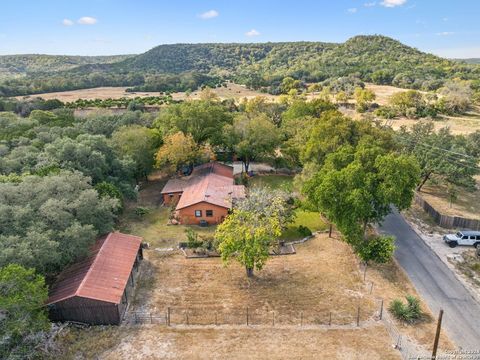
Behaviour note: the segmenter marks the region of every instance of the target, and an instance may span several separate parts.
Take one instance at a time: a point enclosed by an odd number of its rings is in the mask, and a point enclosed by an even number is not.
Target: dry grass
[[[476,250],[468,250],[462,254],[462,261],[455,261],[454,263],[458,270],[460,270],[475,286],[480,287],[480,259],[476,254]]]
[[[210,90],[215,94],[221,99],[227,99],[232,98],[238,100],[245,98],[249,99],[260,96],[264,97],[270,101],[274,101],[279,97],[265,93],[264,93],[246,88],[245,86],[233,83],[228,83],[226,87],[220,87]],[[186,92],[181,92],[173,93],[172,96],[174,100],[199,99],[200,97],[200,91],[193,91],[187,98]]]
[[[57,99],[63,102],[72,102],[81,99],[93,100],[94,99],[106,99],[110,98],[115,99],[124,97],[128,98],[154,96],[159,96],[160,92],[137,92],[133,93],[124,91],[128,88],[126,87],[100,87],[96,88],[84,89],[59,92],[44,93],[31,95],[30,97],[40,97],[46,100],[53,99]],[[23,96],[18,96],[17,99],[23,99]]]
[[[212,236],[215,230],[215,226],[206,227],[177,225],[167,225],[170,212],[170,208],[161,206],[161,191],[166,181],[164,174],[157,174],[152,177],[150,182],[142,184],[137,201],[126,204],[124,213],[120,219],[118,227],[122,231],[143,237],[145,241],[149,243],[152,248],[163,247],[176,247],[178,243],[186,240],[185,231],[188,227],[193,229],[202,236]],[[149,209],[149,213],[140,217],[135,214],[135,207],[144,207]]]
[[[161,92],[126,92],[127,87],[99,87],[97,88],[84,89],[59,92],[46,93],[31,95],[31,97],[40,97],[46,100],[53,99],[57,99],[66,102],[72,102],[79,99],[107,99],[109,98],[116,99],[124,97],[129,98],[155,96],[160,96]],[[263,96],[269,99],[275,99],[276,97],[271,95],[248,89],[241,85],[230,83],[225,87],[220,87],[211,90],[221,99],[232,98],[236,99],[249,98],[259,96]],[[187,97],[185,92],[172,93],[173,100],[197,99],[200,98],[200,91],[194,91]],[[17,99],[23,99],[23,96],[18,96]]]
[[[428,184],[423,187],[420,193],[423,198],[439,212],[446,215],[463,217],[467,218],[478,219],[480,218],[480,191],[479,189],[472,191],[460,188],[458,188],[457,198],[450,204],[450,200],[448,194],[446,185],[440,184],[436,185]],[[480,179],[477,175],[477,184],[480,185]]]
[[[81,330],[68,330],[61,335],[60,340],[66,348],[61,355],[61,359],[104,359],[108,360],[119,359],[249,359],[296,359],[387,360],[400,359],[399,353],[392,348],[390,339],[384,328],[379,324],[374,326],[347,330],[296,328],[260,328],[256,327],[242,328],[217,327],[213,328],[170,328],[156,325],[128,328],[110,328],[106,331],[97,329]]]
[[[451,133],[456,135],[467,134],[480,130],[480,112],[472,112],[466,115],[452,116],[441,116],[434,121],[434,126],[437,131],[442,128],[449,127],[451,131]],[[409,128],[419,121],[419,120],[408,119],[404,117],[394,119],[389,122],[394,130],[398,130],[403,126]]]
[[[389,97],[397,93],[406,91],[409,89],[398,88],[393,86],[383,85],[379,85],[368,83],[367,83],[365,87],[367,89],[371,90],[375,93],[376,97],[375,102],[379,104],[380,105],[385,105],[388,103]]]
[[[119,346],[103,354],[102,358],[107,359],[127,358],[132,359],[156,359],[160,358],[191,359],[343,359],[380,359],[384,360],[400,358],[390,345],[388,336],[381,325],[367,329],[347,330],[271,329],[230,329],[226,328],[212,329],[172,329],[156,327],[142,329],[136,334],[124,339]]]
[[[413,295],[421,299],[405,273],[395,261],[381,265],[372,265],[367,271],[367,282],[374,282],[373,294],[378,296],[384,299],[385,309],[388,308],[391,301],[398,298],[404,301],[406,295]],[[421,306],[426,316],[425,321],[414,325],[407,325],[395,320],[396,326],[403,334],[415,339],[419,344],[424,346],[430,350],[433,344],[432,340],[435,334],[436,326],[433,315],[426,304],[421,300]],[[439,348],[445,350],[455,348],[444,332],[442,331]]]
[[[225,322],[238,322],[233,317],[238,317],[240,323],[244,323],[246,306],[250,308],[252,319],[265,324],[266,318],[270,319],[272,309],[276,312],[277,322],[287,324],[300,323],[301,312],[303,312],[304,323],[327,323],[331,311],[333,324],[353,323],[356,317],[357,307],[361,305],[361,319],[365,320],[371,317],[376,307],[372,297],[366,295],[359,273],[356,259],[348,245],[336,239],[330,239],[323,234],[306,243],[297,246],[297,254],[271,258],[263,269],[257,272],[253,279],[247,279],[244,269],[234,261],[226,268],[219,258],[197,259],[187,259],[179,254],[166,256],[154,251],[148,251],[146,258],[156,269],[155,276],[160,279],[145,300],[147,304],[139,305],[142,310],[165,311],[167,307],[173,307],[172,322],[184,323],[185,310],[189,308],[190,322],[214,323],[215,312],[219,312],[221,316],[228,316]]]

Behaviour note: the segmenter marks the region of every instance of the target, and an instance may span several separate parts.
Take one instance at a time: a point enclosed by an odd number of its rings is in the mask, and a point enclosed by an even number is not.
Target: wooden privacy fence
[[[470,219],[461,217],[445,215],[439,212],[417,193],[416,193],[414,197],[415,203],[423,208],[423,210],[429,214],[439,226],[446,228],[458,228],[476,230],[480,230],[480,220],[474,219]]]
[[[125,324],[160,324],[169,326],[180,325],[245,325],[249,326],[254,325],[274,326],[278,325],[289,326],[307,326],[311,325],[338,326],[359,326],[364,321],[373,319],[378,320],[382,319],[383,309],[383,301],[378,303],[372,311],[371,305],[368,311],[366,305],[362,310],[362,305],[358,305],[354,307],[349,311],[340,311],[336,309],[329,311],[318,312],[313,310],[302,310],[294,311],[290,310],[285,312],[275,310],[257,309],[251,307],[228,309],[189,308],[167,307],[164,312],[136,311],[131,311],[126,314],[124,321]]]

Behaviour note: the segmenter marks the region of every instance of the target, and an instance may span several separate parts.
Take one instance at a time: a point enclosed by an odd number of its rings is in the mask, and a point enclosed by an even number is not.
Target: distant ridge
[[[480,79],[480,65],[467,63],[469,59],[462,61],[449,60],[424,52],[382,35],[359,35],[351,38],[343,43],[311,42],[177,44],[159,45],[144,53],[137,55],[124,55],[108,57],[82,57],[31,55],[0,56],[0,77],[18,76],[15,81],[0,82],[0,91],[7,95],[19,95],[28,93],[58,91],[100,86],[135,86],[135,90],[158,91],[194,90],[201,85],[217,86],[221,79],[228,79],[255,88],[264,88],[273,93],[283,78],[289,76],[307,82],[317,82],[340,77],[353,76],[363,81],[413,88],[430,90],[440,87],[445,80],[453,78]],[[43,80],[32,84],[37,79]]]

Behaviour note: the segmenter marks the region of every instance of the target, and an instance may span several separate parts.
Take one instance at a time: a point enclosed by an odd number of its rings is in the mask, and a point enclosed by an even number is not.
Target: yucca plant
[[[405,322],[410,324],[414,323],[418,321],[422,318],[423,314],[420,305],[419,299],[411,295],[406,295],[406,304],[399,299],[395,299],[390,303],[389,310],[393,315],[397,319]]]

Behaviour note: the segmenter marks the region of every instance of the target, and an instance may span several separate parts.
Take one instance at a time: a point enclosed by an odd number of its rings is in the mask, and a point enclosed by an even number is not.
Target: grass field
[[[427,183],[422,189],[420,193],[423,198],[427,201],[438,211],[445,215],[456,216],[475,219],[480,219],[480,176],[477,176],[477,189],[472,191],[462,188],[458,188],[457,198],[450,203],[446,185],[438,184],[435,185]]]
[[[109,360],[126,359],[230,359],[234,360],[293,359],[389,360],[400,359],[399,353],[393,349],[387,333],[381,325],[349,330],[296,328],[239,328],[219,327],[198,329],[194,328],[168,328],[163,326],[153,325],[133,328],[93,328],[85,330],[68,329],[61,334],[60,339],[68,350],[62,353],[61,359],[105,359]]]
[[[95,88],[75,90],[60,92],[44,93],[31,95],[31,97],[40,97],[46,100],[51,99],[57,99],[66,102],[71,102],[80,99],[106,99],[110,98],[114,99],[123,97],[130,98],[139,97],[160,96],[160,92],[126,92],[127,87],[98,87],[100,88]],[[211,90],[221,99],[232,98],[239,99],[259,96],[263,96],[272,100],[276,98],[275,96],[248,89],[244,86],[232,83],[228,83],[226,87],[220,87]],[[200,98],[200,91],[194,91],[189,96],[184,92],[171,93],[174,100],[196,99]],[[21,99],[25,97],[19,95],[16,99]]]

